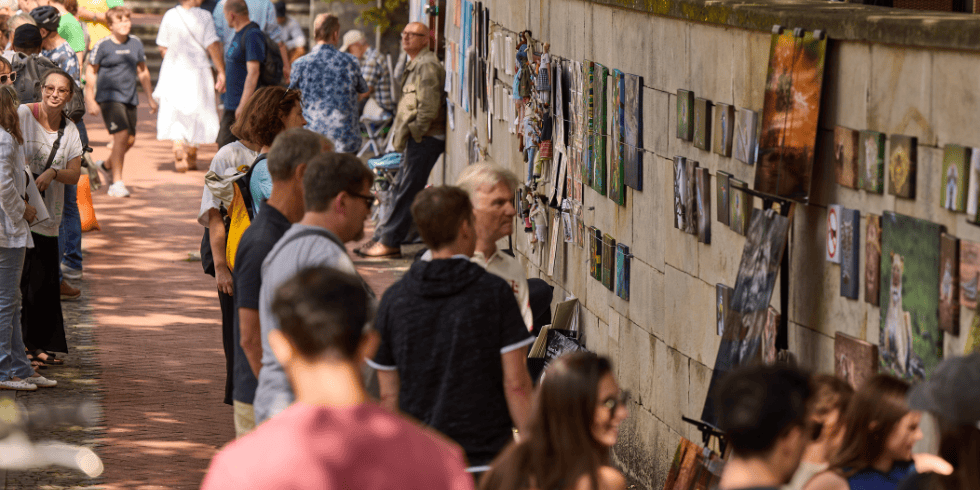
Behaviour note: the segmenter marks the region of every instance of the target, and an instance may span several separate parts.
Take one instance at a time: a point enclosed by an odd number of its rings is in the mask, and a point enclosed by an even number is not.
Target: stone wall
[[[610,2],[488,0],[492,21],[512,31],[531,30],[536,39],[551,43],[551,53],[570,60],[592,60],[644,78],[643,107],[644,146],[653,152],[644,154],[644,191],[628,189],[624,208],[585,186],[584,221],[632,247],[631,301],[623,301],[588,276],[588,250],[564,243],[554,277],[547,276],[543,254],[530,252],[524,231],[517,231],[513,241],[530,277],[541,277],[556,286],[556,302],[571,294],[583,302],[582,323],[588,348],[613,358],[621,385],[635,394],[615,457],[640,488],[661,488],[679,435],[700,443],[700,434],[680,417],[700,415],[720,340],[715,331],[715,284],[734,285],[745,239],[713,219],[712,244],[706,245],[672,227],[673,198],[671,157],[681,155],[698,161],[714,175],[719,169],[751,184],[756,168],[697,148],[676,138],[675,92],[682,88],[715,102],[762,111],[772,24],[828,29],[830,39],[821,114],[819,145],[811,204],[796,206],[789,246],[791,282],[789,305],[789,346],[803,366],[822,372],[833,372],[833,335],[839,330],[878,344],[879,308],[860,300],[848,300],[839,295],[839,267],[824,261],[826,204],[839,204],[861,211],[863,231],[867,214],[889,210],[939,223],[960,238],[980,242],[980,229],[938,205],[943,144],[980,145],[980,58],[975,17],[898,11],[845,4],[798,1],[770,5],[688,1]],[[918,137],[917,198],[911,201],[837,186],[829,151],[835,125]],[[452,183],[466,165],[465,133],[475,126],[492,160],[524,175],[517,139],[507,132],[507,124],[494,121],[492,145],[486,142],[486,114],[455,108],[455,130],[448,133],[446,163],[435,168],[431,181]],[[964,339],[946,335],[945,352],[962,354]],[[965,333],[974,314],[964,309],[961,316]],[[778,286],[771,303],[779,308]]]

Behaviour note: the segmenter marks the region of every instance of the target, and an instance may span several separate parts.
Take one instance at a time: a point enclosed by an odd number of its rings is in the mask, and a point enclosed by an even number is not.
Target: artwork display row
[[[621,243],[617,244],[616,239],[609,234],[605,234],[595,227],[590,225],[588,234],[589,242],[589,268],[591,277],[599,281],[608,289],[624,300],[630,300],[630,273],[632,256],[629,247]]]
[[[695,96],[694,92],[686,90],[678,90],[676,101],[676,134],[679,139],[692,142],[696,148],[714,152],[725,157],[732,157],[751,166],[755,161],[758,126],[758,113],[744,108],[737,109],[732,105],[720,103],[716,104],[709,100]]]

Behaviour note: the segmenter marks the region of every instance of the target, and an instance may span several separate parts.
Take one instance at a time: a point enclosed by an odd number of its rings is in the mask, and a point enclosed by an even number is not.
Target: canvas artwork
[[[589,244],[590,262],[590,276],[601,281],[601,255],[602,251],[601,246],[601,233],[595,226],[590,226],[588,240]]]
[[[685,221],[688,226],[685,232],[697,236],[698,234],[698,217],[696,181],[696,172],[699,167],[699,162],[688,159],[685,166],[686,177],[685,181],[687,186],[686,192],[684,194],[686,198],[684,209],[686,214]]]
[[[753,196],[743,191],[747,184],[734,178],[730,178],[729,195],[730,195],[729,204],[730,212],[729,225],[732,230],[741,235],[746,235],[750,224],[749,217],[751,216],[753,205]]]
[[[758,191],[790,199],[806,202],[809,197],[818,127],[818,121],[825,62],[827,38],[817,39],[811,31],[806,31],[803,37],[797,37],[788,29],[779,34],[773,33],[770,48],[769,65],[766,84],[754,188]]]
[[[625,146],[624,169],[624,184],[634,189],[643,191],[643,124],[642,109],[643,105],[642,92],[643,78],[637,75],[626,74],[624,86],[625,90],[624,102]]]
[[[881,246],[881,216],[869,214],[867,218],[865,249],[866,258],[865,263],[865,301],[874,306],[879,306],[879,301]]]
[[[677,118],[677,137],[682,140],[687,141],[692,141],[693,137],[693,132],[694,126],[692,122],[694,109],[694,93],[686,90],[678,90],[677,95],[677,104],[676,108]]]
[[[840,219],[842,210],[842,206],[838,205],[829,205],[827,213],[826,257],[827,262],[840,264],[840,242],[839,238],[840,230]]]
[[[714,122],[712,132],[712,151],[726,157],[730,157],[732,152],[734,129],[735,109],[732,105],[718,103],[714,109]]]
[[[716,311],[717,333],[719,336],[723,335],[725,328],[725,324],[730,306],[731,292],[732,294],[733,289],[723,284],[720,283],[716,285]]]
[[[967,340],[964,347],[963,355],[969,355],[976,352],[980,352],[980,315],[974,314],[973,320],[972,320],[969,333],[967,335]]]
[[[689,194],[691,187],[688,182],[688,173],[687,169],[688,163],[685,157],[678,156],[674,158],[673,166],[674,168],[674,227],[686,233],[691,229],[693,224],[688,222],[688,218],[691,213],[688,211],[688,207],[692,200]]]
[[[776,342],[780,320],[780,313],[771,305],[768,309],[764,326],[763,331],[761,347],[762,350],[761,355],[762,362],[767,365],[772,365],[776,363],[778,352]]]
[[[772,210],[754,209],[735,284],[730,301],[730,307],[709,388],[701,420],[717,425],[717,412],[713,398],[719,380],[731,370],[745,364],[762,360],[764,329],[769,316],[769,305],[787,240],[789,220]]]
[[[858,299],[860,278],[859,273],[860,223],[860,211],[851,209],[842,209],[840,220],[839,248],[840,262],[840,292],[841,296],[852,299]]]
[[[974,222],[980,222],[980,219],[977,219],[978,209],[978,201],[980,201],[980,148],[969,148],[970,159],[969,168],[969,183],[967,201],[967,210],[968,220]]]
[[[711,101],[701,98],[695,98],[693,120],[694,133],[693,142],[695,147],[706,151],[710,150],[711,144],[711,125],[712,105]]]
[[[583,106],[583,126],[582,167],[583,174],[582,179],[584,184],[590,187],[594,186],[593,178],[594,176],[594,161],[592,160],[594,151],[594,140],[596,111],[594,90],[595,86],[595,65],[593,62],[586,60],[583,65],[583,80],[582,84]]]
[[[594,63],[593,92],[593,127],[590,163],[592,163],[592,188],[602,195],[607,195],[607,160],[606,155],[607,133],[607,100],[606,81],[609,69],[598,63]]]
[[[624,173],[625,141],[625,115],[624,110],[625,82],[623,74],[620,70],[614,68],[611,78],[611,89],[612,95],[611,99],[612,109],[610,130],[612,138],[610,145],[610,154],[609,165],[610,171],[608,191],[608,197],[619,205],[625,205]]]
[[[737,113],[737,118],[735,126],[734,145],[734,158],[749,165],[753,165],[755,161],[757,138],[758,113],[744,108],[740,108]]]
[[[663,490],[692,490],[697,479],[698,467],[698,458],[701,457],[703,449],[693,442],[681,437],[666,479]]]
[[[879,132],[865,130],[859,132],[858,155],[858,184],[860,188],[873,193],[882,193],[884,185],[883,180],[883,175],[885,148],[885,135]]]
[[[978,287],[980,283],[980,243],[973,242],[966,240],[960,240],[959,263],[959,282],[960,304],[965,307],[975,310],[977,309]]]
[[[699,242],[707,244],[711,244],[711,208],[710,185],[710,175],[707,168],[697,168],[695,171],[695,185],[697,225],[697,234]]]
[[[614,270],[615,266],[615,258],[616,242],[615,238],[608,234],[604,234],[601,239],[602,243],[602,256],[601,261],[602,269],[601,282],[609,290],[614,290],[614,284],[616,271]]]
[[[834,159],[837,183],[848,188],[857,188],[858,149],[859,132],[845,127],[838,126],[835,128],[834,141]]]
[[[836,332],[834,344],[834,359],[835,375],[839,378],[845,380],[856,390],[867,380],[879,372],[878,346],[869,342],[851,336],[841,332]]]
[[[585,248],[586,235],[587,231],[585,227],[582,212],[582,204],[579,202],[573,202],[572,211],[572,219],[575,226],[574,229],[574,233],[576,245],[580,248]]]
[[[939,328],[953,335],[959,335],[960,313],[960,304],[958,291],[959,279],[959,239],[947,233],[942,233],[940,240],[940,273],[939,296]]]
[[[731,175],[719,170],[716,174],[716,195],[717,221],[728,226],[730,221],[729,201],[730,185],[730,179]]]
[[[615,292],[617,296],[625,300],[630,300],[630,274],[631,256],[629,247],[619,242],[616,246],[615,273]]]
[[[891,135],[890,140],[890,149],[888,163],[889,193],[896,196],[911,199],[915,199],[915,192],[917,161],[917,138],[903,135]]]
[[[940,197],[942,207],[949,210],[961,212],[966,211],[966,195],[969,185],[967,168],[969,148],[963,146],[949,144],[944,147],[943,165],[942,169]]]
[[[562,245],[563,241],[559,239],[559,234],[562,227],[561,214],[560,212],[554,212],[550,232],[550,244],[547,266],[548,275],[554,277],[559,250]]]
[[[881,313],[880,342],[881,370],[907,380],[922,380],[942,358],[942,332],[939,328],[940,242],[941,225],[891,212],[885,212],[882,218]]]

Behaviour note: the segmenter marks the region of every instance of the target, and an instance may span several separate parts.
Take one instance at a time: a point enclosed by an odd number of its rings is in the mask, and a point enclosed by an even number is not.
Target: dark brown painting
[[[881,216],[869,214],[867,218],[866,238],[865,285],[865,301],[875,306],[879,306],[881,246]]]
[[[878,373],[878,347],[873,344],[838,331],[835,336],[834,353],[835,376],[845,380],[855,389],[858,389],[865,381]]]
[[[960,306],[958,290],[959,282],[959,241],[956,237],[943,232],[940,239],[940,275],[939,316],[939,328],[953,335],[959,335]]]
[[[837,183],[844,186],[852,189],[857,187],[857,174],[858,156],[857,152],[858,144],[858,131],[839,126],[835,128],[834,145],[834,159]]]

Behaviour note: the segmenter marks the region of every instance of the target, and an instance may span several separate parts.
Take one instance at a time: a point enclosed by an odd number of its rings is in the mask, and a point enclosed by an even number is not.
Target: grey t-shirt
[[[97,103],[116,102],[138,106],[137,83],[138,85],[137,65],[146,60],[142,42],[134,36],[130,36],[126,42],[121,44],[115,42],[114,37],[110,35],[97,42],[90,55],[90,64],[99,66],[95,99]]]
[[[293,402],[294,398],[288,378],[272,351],[268,339],[269,333],[280,327],[271,310],[272,301],[277,288],[305,268],[316,266],[326,266],[355,275],[357,274],[355,266],[337,237],[325,229],[294,223],[268,254],[262,265],[262,284],[259,297],[259,310],[263,351],[259,382],[253,403],[256,425],[284,410]],[[333,240],[320,234],[312,234],[293,239],[292,237],[307,230],[317,230],[330,234]]]

